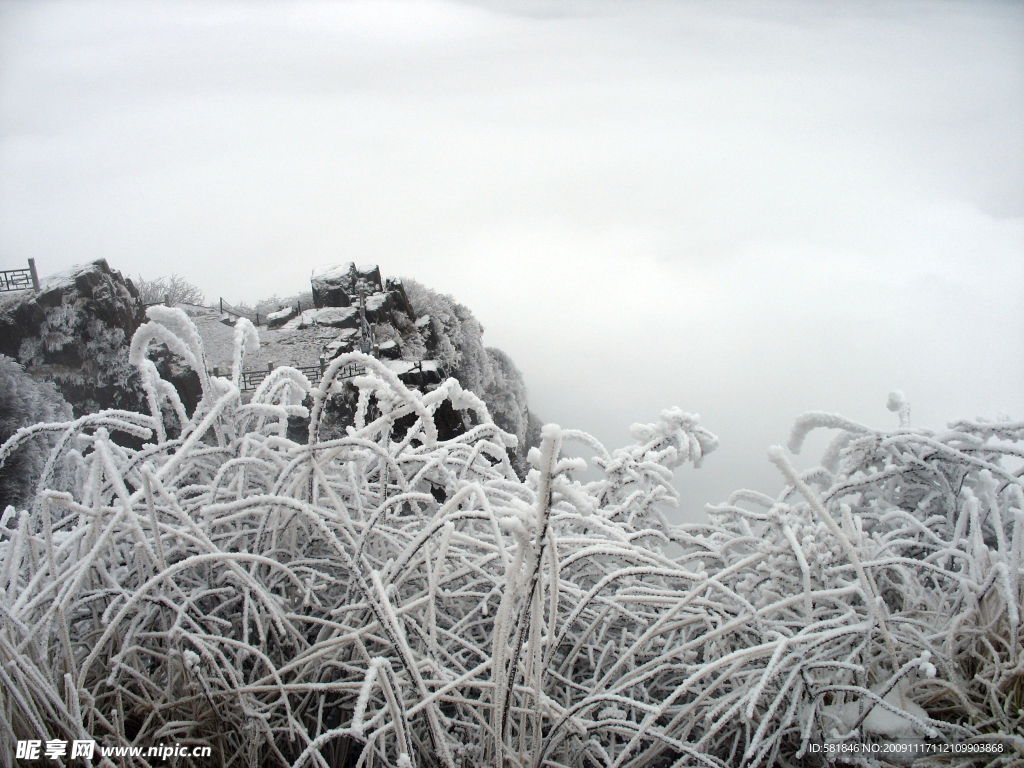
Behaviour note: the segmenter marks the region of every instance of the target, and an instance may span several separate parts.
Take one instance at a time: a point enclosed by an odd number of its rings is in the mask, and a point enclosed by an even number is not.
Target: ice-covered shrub
[[[40,422],[52,422],[68,419],[72,415],[70,406],[50,383],[32,379],[18,362],[0,354],[0,445],[13,436],[18,430]],[[0,470],[0,510],[8,505],[26,506],[34,495],[35,487],[45,464],[50,447],[44,439],[31,443],[8,460]]]
[[[468,308],[454,300],[450,295],[437,293],[411,278],[402,278],[410,302],[419,318],[429,317],[430,337],[429,349],[433,358],[438,360],[467,387],[474,391],[481,391],[491,377],[490,362],[482,342],[483,328]]]
[[[451,379],[430,394],[413,393],[375,359],[349,354],[335,359],[315,389],[295,369],[277,368],[246,405],[236,387],[242,356],[258,343],[251,325],[239,324],[232,380],[206,376],[201,341],[184,314],[158,306],[134,338],[132,356],[146,385],[152,415],[110,411],[46,428],[60,438],[51,460],[78,479],[69,491],[43,490],[25,512],[6,511],[0,531],[0,708],[0,752],[9,762],[14,738],[96,738],[111,745],[210,744],[216,765],[533,766],[814,765],[824,760],[809,748],[825,739],[897,738],[999,744],[1007,763],[1021,746],[1021,573],[1024,518],[1018,466],[1024,423],[959,423],[943,434],[908,427],[881,432],[818,413],[798,422],[792,447],[814,426],[841,430],[821,469],[797,476],[779,448],[771,452],[790,485],[779,499],[742,491],[717,508],[711,525],[671,526],[658,508],[672,501],[671,469],[686,460],[698,464],[717,442],[692,416],[671,408],[654,424],[634,427],[635,445],[610,453],[586,434],[546,425],[526,479],[518,480],[505,451],[515,438],[494,425],[481,399]],[[341,367],[355,360],[366,366],[355,423],[344,437],[319,440],[323,405]],[[148,345],[162,343],[199,370],[204,397],[189,416],[146,358]],[[445,402],[474,412],[477,426],[452,440],[439,441],[431,415]],[[560,455],[567,440],[592,447],[602,478],[585,484],[574,478],[585,462]],[[286,439],[287,420],[307,390],[312,394],[308,445]],[[115,429],[149,436],[141,450],[123,449],[109,439]],[[4,459],[33,436],[23,432],[0,450]],[[172,432],[162,419],[172,411],[183,427]]]
[[[404,282],[412,306],[421,318],[430,318],[424,355],[440,360],[464,388],[480,394],[496,424],[517,437],[518,450],[513,455],[513,463],[520,473],[525,470],[525,458],[528,448],[537,445],[537,437],[529,428],[531,414],[529,410],[527,390],[522,375],[508,355],[496,348],[485,348],[483,342],[483,328],[470,310],[447,294],[439,294],[408,277]]]
[[[145,304],[168,303],[172,305],[182,303],[197,305],[203,304],[204,294],[200,288],[177,274],[148,280],[138,276],[134,282],[139,292],[139,298]]]

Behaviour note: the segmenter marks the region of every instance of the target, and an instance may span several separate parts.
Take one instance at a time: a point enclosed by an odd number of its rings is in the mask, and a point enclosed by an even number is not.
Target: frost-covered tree
[[[32,378],[18,362],[0,354],[0,444],[12,437],[18,430],[40,422],[63,421],[71,417],[71,408],[52,384]],[[35,487],[46,461],[50,446],[47,440],[38,440],[31,443],[8,460],[0,470],[0,511],[8,505],[23,506],[30,502],[35,492]]]
[[[475,392],[482,393],[493,379],[490,359],[482,342],[483,328],[468,308],[454,300],[450,295],[438,293],[409,278],[401,278],[410,301],[418,317],[430,317],[428,348],[433,358],[438,360],[457,378],[463,386]]]
[[[490,361],[491,378],[481,395],[496,424],[505,431],[515,435],[518,441],[517,445],[522,447],[517,453],[517,469],[524,470],[526,466],[522,460],[529,448],[539,444],[539,434],[532,441],[529,426],[530,412],[528,406],[528,394],[522,375],[509,356],[497,348],[486,348],[486,353]]]
[[[101,403],[130,408],[139,405],[136,370],[128,363],[126,334],[123,329],[109,324],[86,311],[88,302],[80,298],[72,297],[57,307],[47,308],[40,324],[39,335],[26,337],[18,349],[18,359],[24,366],[42,371],[75,406],[78,413],[83,414],[99,410]],[[47,353],[66,353],[74,365],[55,365],[48,363],[52,355]]]
[[[163,303],[169,298],[171,304],[183,303],[201,305],[204,301],[204,293],[200,288],[177,274],[173,274],[151,280],[147,280],[139,276],[134,282],[140,296],[140,300],[145,304]]]
[[[430,317],[426,350],[427,354],[441,361],[463,387],[478,394],[485,402],[496,423],[504,430],[516,436],[519,442],[515,452],[517,469],[524,470],[526,453],[530,447],[538,445],[539,435],[529,429],[530,418],[527,390],[522,376],[509,356],[499,349],[483,347],[483,329],[471,311],[448,295],[438,293],[409,278],[402,278],[409,300],[419,317]]]

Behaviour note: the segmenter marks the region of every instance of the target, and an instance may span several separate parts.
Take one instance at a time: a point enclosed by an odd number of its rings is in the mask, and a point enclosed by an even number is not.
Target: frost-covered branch
[[[1020,741],[1022,674],[1020,615],[1024,509],[1017,448],[1024,426],[959,422],[942,435],[911,429],[902,399],[900,428],[887,433],[818,414],[801,420],[796,433],[820,426],[842,430],[828,468],[798,476],[778,454],[789,485],[779,499],[743,491],[713,510],[710,525],[672,526],[661,511],[676,500],[671,470],[685,460],[698,464],[718,443],[694,416],[670,408],[653,424],[634,427],[635,445],[610,452],[587,435],[548,425],[525,480],[516,477],[505,450],[516,441],[493,423],[480,399],[451,380],[428,394],[411,390],[367,358],[339,358],[316,389],[294,369],[278,368],[246,405],[233,380],[209,378],[194,414],[180,412],[145,356],[149,341],[166,343],[198,367],[203,354],[184,317],[160,308],[136,338],[132,359],[145,373],[152,414],[111,413],[21,432],[0,450],[1,457],[43,434],[60,434],[47,476],[66,478],[62,487],[42,487],[28,510],[7,509],[0,524],[0,665],[0,742],[29,738],[96,738],[111,745],[209,744],[221,765],[333,765],[357,751],[362,766],[603,766],[796,764],[822,738],[1004,739],[1008,752]],[[315,426],[338,369],[352,361],[366,365],[356,423],[341,439],[318,442]],[[439,440],[432,418],[444,401],[476,410],[475,427],[452,440]],[[311,443],[289,441],[285,428],[305,392],[313,393]],[[570,439],[592,447],[602,478],[584,484],[576,477],[588,462],[561,456],[561,443]],[[153,441],[133,450],[110,440],[111,428],[133,430]],[[238,367],[256,335],[243,326],[236,337]],[[187,421],[172,441],[164,417]]]

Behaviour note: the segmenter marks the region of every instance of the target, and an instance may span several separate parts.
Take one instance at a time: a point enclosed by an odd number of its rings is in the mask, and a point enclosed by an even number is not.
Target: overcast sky
[[[890,389],[904,389],[917,425],[938,428],[958,417],[1024,415],[1024,2],[645,2],[455,2],[450,0],[357,2],[55,2],[0,2],[0,269],[20,266],[32,256],[44,274],[102,256],[128,275],[186,275],[213,299],[248,300],[305,290],[312,267],[352,260],[415,279],[468,305],[486,327],[485,342],[509,352],[526,377],[533,409],[545,420],[590,431],[613,447],[626,443],[628,426],[674,404],[695,413],[723,442],[701,470],[680,473],[684,520],[739,486],[775,492],[782,486],[764,454],[770,443],[785,443],[792,421],[804,410],[834,411],[882,428],[897,425],[884,406]]]

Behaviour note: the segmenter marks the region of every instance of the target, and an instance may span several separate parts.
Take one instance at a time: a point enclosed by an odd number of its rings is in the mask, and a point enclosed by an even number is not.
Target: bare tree
[[[146,280],[140,276],[134,281],[140,293],[140,297],[145,304],[163,303],[169,299],[170,303],[202,304],[204,300],[204,295],[201,289],[175,273],[168,277],[162,277],[152,280]]]

